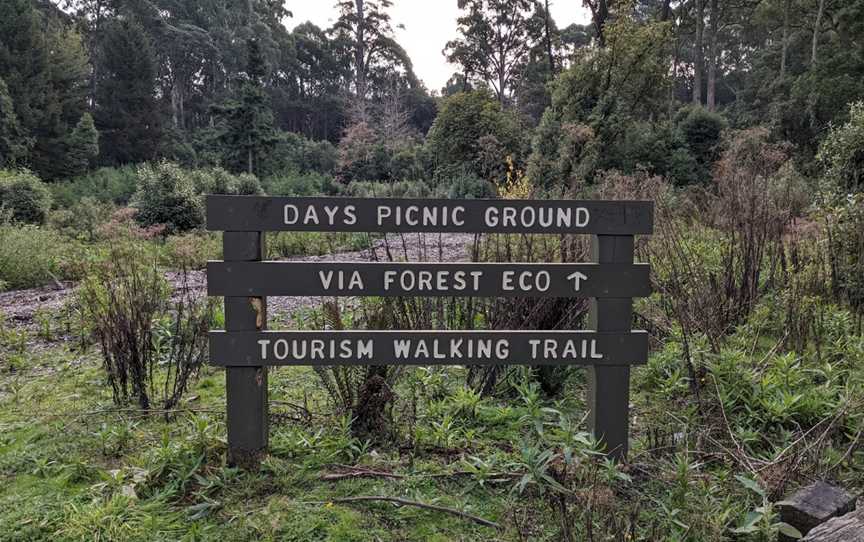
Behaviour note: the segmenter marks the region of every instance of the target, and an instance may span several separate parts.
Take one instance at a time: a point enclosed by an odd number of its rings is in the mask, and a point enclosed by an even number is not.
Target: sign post
[[[364,198],[296,198],[249,196],[207,196],[207,229],[224,231],[224,261],[208,263],[208,295],[225,297],[225,331],[210,332],[210,364],[226,367],[229,462],[247,468],[256,468],[268,445],[267,366],[502,364],[555,365],[583,365],[589,368],[588,402],[591,428],[613,458],[626,458],[628,443],[630,366],[648,361],[648,339],[645,331],[632,331],[632,298],[650,295],[649,266],[634,263],[634,236],[653,232],[653,204],[641,201],[368,199]],[[267,331],[267,296],[443,296],[591,298],[587,331],[437,331],[433,330],[387,331]],[[591,263],[538,263],[264,262],[264,235],[265,231],[518,233],[525,234],[593,234]]]
[[[255,366],[234,366],[229,363],[226,369],[226,396],[229,463],[249,469],[256,469],[268,446],[269,434],[269,415],[267,385],[267,367],[263,365]],[[267,321],[266,310],[266,297],[225,296],[225,326],[228,333],[266,330]],[[263,232],[223,232],[223,255],[226,262],[250,262],[263,260],[265,255],[265,236]]]

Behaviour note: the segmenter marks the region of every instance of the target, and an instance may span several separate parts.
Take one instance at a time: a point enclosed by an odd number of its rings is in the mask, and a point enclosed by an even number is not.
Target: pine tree
[[[95,125],[102,137],[100,162],[109,165],[135,163],[151,160],[157,156],[162,130],[161,111],[155,93],[157,68],[150,42],[142,27],[133,20],[111,21],[106,29],[100,53],[100,70],[96,94]]]
[[[247,41],[248,51],[247,71],[242,78],[237,96],[216,107],[215,111],[220,120],[216,140],[221,149],[224,163],[230,169],[236,172],[245,171],[251,174],[260,174],[267,155],[278,140],[278,134],[274,128],[273,114],[264,87],[264,80],[267,75],[267,68],[257,40],[251,39]]]
[[[95,127],[94,121],[92,117],[89,113],[84,113],[67,140],[66,148],[67,152],[67,158],[66,162],[68,166],[67,176],[75,176],[85,173],[99,153],[99,134]]]
[[[7,168],[15,165],[24,158],[32,145],[32,140],[25,136],[25,132],[20,125],[14,109],[13,103],[4,80],[0,77],[0,168]]]
[[[24,135],[32,139],[33,144],[23,160],[45,180],[60,177],[65,169],[64,142],[86,108],[86,84],[88,73],[88,58],[80,35],[63,20],[57,12],[28,0],[4,0],[0,5],[0,72],[5,82],[18,124]],[[25,147],[30,147],[26,139],[21,139]]]

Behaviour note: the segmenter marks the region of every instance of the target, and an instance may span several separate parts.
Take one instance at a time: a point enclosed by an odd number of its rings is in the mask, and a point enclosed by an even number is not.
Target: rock
[[[820,481],[799,490],[787,499],[778,503],[781,521],[789,524],[799,530],[802,534],[807,535],[811,530],[832,518],[846,514],[855,509],[856,497],[842,489]]]
[[[864,510],[859,510],[842,516],[830,519],[824,523],[812,529],[801,542],[864,542]]]

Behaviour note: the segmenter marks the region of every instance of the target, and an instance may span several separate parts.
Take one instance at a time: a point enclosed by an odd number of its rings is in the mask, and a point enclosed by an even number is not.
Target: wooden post
[[[588,369],[588,406],[590,410],[589,424],[594,435],[603,442],[607,453],[615,459],[625,459],[628,452],[630,366],[595,366]],[[588,328],[600,331],[630,331],[632,320],[632,298],[591,298],[588,320]],[[592,239],[592,262],[606,264],[634,263],[634,236],[594,235]]]
[[[228,448],[228,463],[248,470],[257,470],[268,445],[268,400],[267,367],[236,367],[228,366],[226,372],[226,393]],[[266,297],[225,297],[225,327],[227,331],[264,331],[267,324]],[[223,252],[225,262],[237,262],[260,261],[265,258],[265,241],[263,232],[227,232],[223,233]]]

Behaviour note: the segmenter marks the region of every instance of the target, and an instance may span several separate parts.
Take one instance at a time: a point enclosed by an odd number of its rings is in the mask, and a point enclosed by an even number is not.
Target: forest
[[[294,19],[301,0],[0,0],[0,541],[288,540],[293,541],[724,541],[829,540],[784,516],[789,496],[819,480],[858,497],[864,483],[864,0],[443,0],[459,7],[439,59],[454,70],[444,88],[427,88],[403,45],[393,0],[334,0],[330,27]],[[630,453],[613,459],[591,430],[587,395],[592,372],[581,367],[512,365],[278,367],[268,370],[270,447],[254,468],[231,461],[226,438],[226,369],[209,364],[208,330],[225,328],[225,302],[206,295],[206,262],[223,258],[223,235],[206,229],[205,194],[514,200],[649,200],[654,204],[654,233],[635,238],[636,261],[651,264],[651,296],[634,300],[632,328],[647,330],[651,355],[630,374]],[[319,297],[271,297],[267,309],[271,330],[577,330],[588,325],[589,301],[577,298]],[[585,235],[324,233],[285,231],[266,234],[265,259],[298,262],[585,262],[591,259],[591,238]],[[585,23],[555,21],[555,5],[574,3],[585,9]],[[416,2],[417,11],[436,9],[432,2]]]

